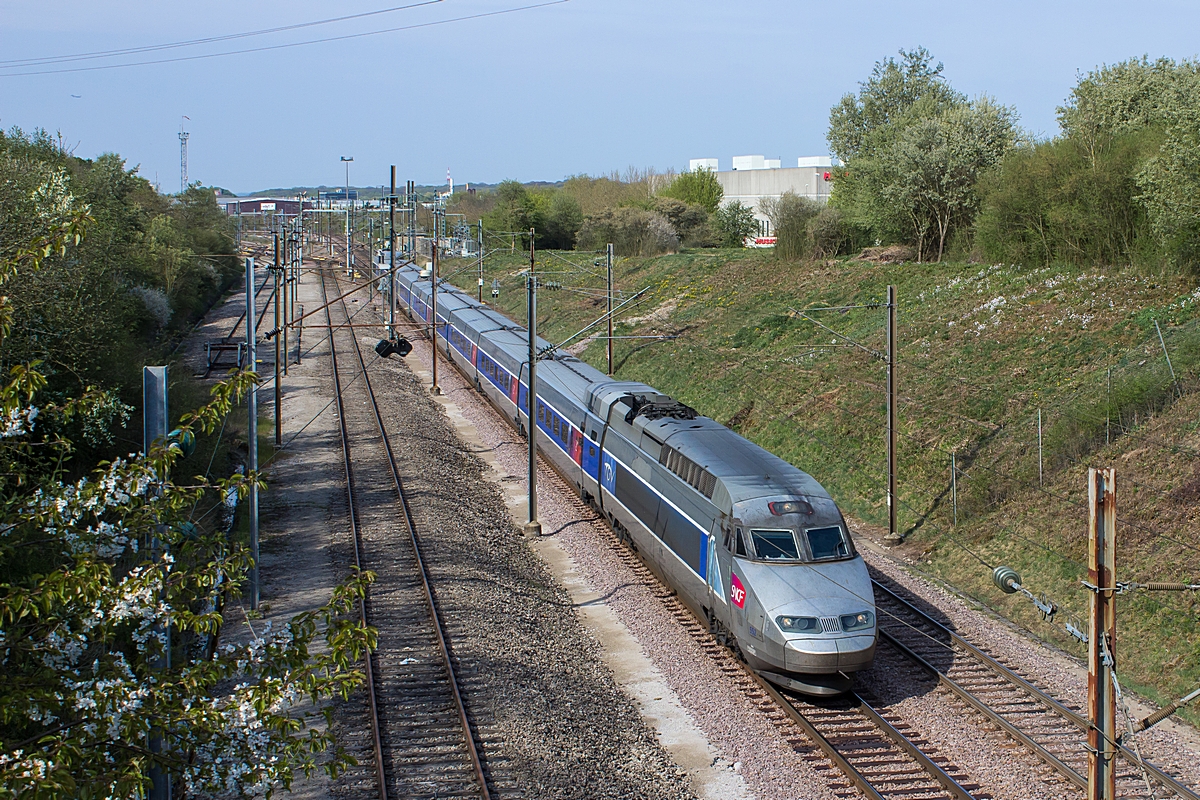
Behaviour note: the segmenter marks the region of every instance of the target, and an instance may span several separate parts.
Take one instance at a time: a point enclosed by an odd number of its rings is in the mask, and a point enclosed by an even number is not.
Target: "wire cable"
[[[118,49],[24,59],[0,60],[0,69],[73,62],[167,50],[233,40],[289,31],[375,16],[440,3],[446,0],[424,0],[420,2],[355,14],[257,30],[161,44]]]
[[[234,55],[273,51],[329,42],[343,41],[384,34],[408,31],[515,13],[563,4],[571,0],[550,0],[540,3],[416,24],[335,36],[324,37],[296,42],[221,52],[115,64],[75,67],[61,69],[29,71],[0,74],[0,78],[72,73],[115,69],[128,67],[165,64],[208,59]]]

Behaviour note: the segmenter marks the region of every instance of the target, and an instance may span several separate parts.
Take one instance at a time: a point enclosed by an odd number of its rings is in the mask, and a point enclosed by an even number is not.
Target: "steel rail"
[[[845,776],[870,800],[887,800],[861,772],[848,761],[826,737],[822,734],[771,684],[743,665],[747,674],[754,680],[839,770]]]
[[[1047,763],[1073,784],[1082,789],[1087,790],[1087,779],[1055,756],[1048,750],[967,690],[885,630],[880,629],[878,634],[905,655],[933,674],[939,682],[972,708],[982,714],[1012,737],[1028,748],[1040,759]]]
[[[349,437],[343,405],[336,350],[332,333],[332,320],[326,307],[327,324],[331,330],[329,337],[334,389],[342,443],[343,463],[346,476],[347,497],[354,551],[355,565],[362,572],[362,550],[360,542],[360,530],[355,508],[353,472],[351,463]],[[368,651],[364,658],[372,739],[376,765],[376,775],[380,800],[387,800],[388,796],[377,704],[372,654]],[[365,597],[360,597],[358,601],[359,611],[363,625],[369,625]],[[322,294],[325,294],[324,279],[321,283]]]
[[[940,766],[916,746],[858,694],[851,692],[860,710],[890,739],[916,761],[957,800],[974,800],[974,797]]]
[[[1032,697],[1082,730],[1087,731],[1090,726],[1086,718],[1048,694],[971,643],[884,584],[872,578],[873,587],[910,611],[995,673]],[[1052,766],[1071,782],[1086,790],[1086,779],[1073,769],[1058,759],[1010,722],[997,714],[940,670],[881,628],[879,633],[908,656],[933,673],[942,684],[1031,749],[1040,758]],[[1154,780],[1187,800],[1200,800],[1199,794],[1150,762],[1139,759],[1136,753],[1123,744],[1117,743],[1118,750],[1127,761],[1139,768],[1143,767]]]
[[[356,336],[351,336],[363,379],[385,451],[396,494],[405,519],[406,526],[419,570],[426,601],[429,607],[440,651],[449,679],[449,683],[463,729],[465,742],[480,788],[480,797],[484,800],[490,800],[491,796],[484,771],[481,757],[476,744],[453,664],[443,625],[420,544],[410,505],[405,492],[394,453],[371,382],[366,363]],[[343,310],[348,315],[349,311],[342,299]],[[339,282],[336,273],[333,277],[335,284]],[[322,275],[322,288],[324,293],[324,280]]]

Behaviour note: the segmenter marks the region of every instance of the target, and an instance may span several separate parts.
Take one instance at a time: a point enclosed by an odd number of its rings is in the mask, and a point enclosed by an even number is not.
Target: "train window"
[[[540,422],[545,422],[545,407],[539,401],[538,406],[538,418]]]
[[[751,534],[753,543],[759,557],[763,559],[780,559],[795,560],[799,559],[798,547],[793,532],[785,530],[752,530]]]
[[[745,546],[741,529],[739,528],[736,535],[736,547],[735,554],[741,556],[747,556],[747,552]]]
[[[848,557],[849,549],[842,530],[839,526],[826,527],[809,529],[805,531],[811,553],[814,560],[830,559]]]
[[[555,416],[553,419],[552,429],[555,435],[558,435],[560,428],[559,423],[559,419]]]
[[[560,437],[564,445],[569,444],[569,440],[570,426],[565,422],[563,422],[561,429]]]
[[[596,454],[596,448],[592,445],[589,444],[588,450],[589,452],[589,457],[594,457]]]

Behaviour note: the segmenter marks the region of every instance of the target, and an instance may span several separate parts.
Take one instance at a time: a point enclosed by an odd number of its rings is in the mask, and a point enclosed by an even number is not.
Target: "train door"
[[[708,542],[706,581],[708,585],[708,606],[712,618],[727,629],[732,630],[730,585],[731,567],[732,560],[729,547],[729,539],[732,529],[729,519],[717,519],[712,527]]]

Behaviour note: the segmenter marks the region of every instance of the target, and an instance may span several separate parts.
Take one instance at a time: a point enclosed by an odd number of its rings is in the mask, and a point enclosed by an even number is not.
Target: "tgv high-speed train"
[[[536,431],[540,452],[686,602],[719,635],[735,641],[751,667],[775,683],[812,694],[837,694],[849,688],[852,673],[872,665],[876,640],[876,621],[872,588],[864,562],[855,550],[842,514],[825,489],[810,476],[711,419],[641,383],[613,380],[575,357],[557,352],[537,361],[535,426],[528,421],[528,341],[526,329],[444,282],[437,296],[436,345],[521,432]],[[431,281],[410,264],[397,269],[397,303],[411,316],[429,324]],[[539,340],[539,352],[550,343]]]

